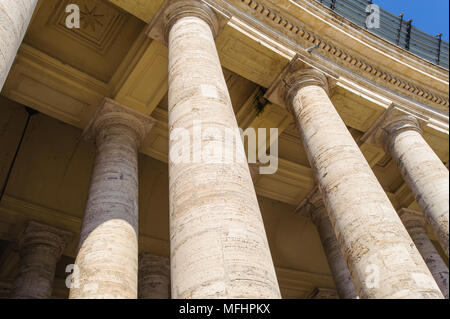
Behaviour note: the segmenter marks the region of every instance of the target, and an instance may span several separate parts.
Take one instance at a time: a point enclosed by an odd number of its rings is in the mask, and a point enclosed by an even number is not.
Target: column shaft
[[[319,203],[315,203],[313,208],[311,208],[311,218],[317,228],[324,251],[336,286],[336,289],[340,299],[355,299],[358,297],[349,271],[345,260],[340,250],[335,234],[324,205],[321,199]]]
[[[425,141],[419,131],[415,130],[399,130],[392,133],[394,134],[388,141],[387,147],[398,166],[404,179],[412,191],[427,220],[435,232],[439,242],[448,257],[449,255],[449,171]]]
[[[81,231],[78,255],[75,263],[79,270],[78,287],[73,287],[70,292],[70,298],[137,298],[138,260],[138,147],[150,121],[148,117],[116,104],[113,100],[106,99],[96,115],[87,132],[94,136],[96,144],[96,154],[87,203]]]
[[[138,284],[139,290],[139,299],[170,299],[170,267],[168,258],[154,255],[148,253],[144,253],[139,256],[139,280]]]
[[[56,266],[64,249],[72,237],[71,233],[38,223],[34,222],[30,222],[25,231],[20,243],[20,262],[19,271],[14,283],[11,296],[12,299],[46,299],[51,298]]]
[[[418,212],[406,209],[401,209],[399,214],[404,224],[416,246],[426,263],[429,269],[445,298],[449,298],[449,272],[448,268],[444,262],[433,244],[427,236],[425,225],[426,225],[424,217],[422,212]]]
[[[38,0],[2,0],[0,3],[0,91],[1,91],[15,58],[31,19]]]
[[[169,157],[169,165],[172,298],[280,298],[280,293],[262,219],[241,140],[237,140],[238,148],[237,160],[230,163],[207,161],[204,157],[207,152],[223,151],[228,147],[224,140],[225,129],[237,129],[237,124],[215,45],[213,33],[210,25],[202,18],[192,14],[180,18],[174,22],[169,34],[169,131],[171,135],[177,129],[187,130],[194,141],[188,148],[192,158],[188,163],[173,162],[173,157]],[[201,134],[194,134],[194,120],[201,123]],[[193,4],[190,8],[197,13],[201,1],[186,1]],[[215,14],[203,6],[200,13],[208,12],[209,18]],[[170,144],[171,150],[175,142],[171,136]],[[196,151],[195,145],[202,145]]]
[[[287,100],[298,125],[301,137],[316,177],[342,252],[347,262],[358,295],[362,298],[443,298],[440,291],[385,193],[357,145],[330,100],[326,91],[327,79],[316,70],[302,70],[292,74],[292,78],[287,80],[289,91]]]

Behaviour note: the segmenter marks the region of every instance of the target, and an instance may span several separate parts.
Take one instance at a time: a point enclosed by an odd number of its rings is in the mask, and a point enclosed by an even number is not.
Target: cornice
[[[416,99],[428,102],[435,106],[447,111],[450,104],[448,97],[442,96],[434,93],[429,90],[418,86],[392,73],[375,66],[362,58],[357,57],[343,49],[331,41],[326,41],[313,32],[301,25],[284,16],[277,10],[266,5],[260,0],[238,0],[241,5],[252,11],[252,15],[262,20],[268,19],[275,30],[281,30],[293,39],[299,37],[311,44],[310,50],[318,49],[325,57],[333,57],[350,69],[356,69],[369,78],[373,80],[381,81],[389,87],[393,86],[409,95],[413,95]]]

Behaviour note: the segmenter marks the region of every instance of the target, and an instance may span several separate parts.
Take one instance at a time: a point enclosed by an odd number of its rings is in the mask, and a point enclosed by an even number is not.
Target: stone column
[[[201,1],[191,0],[169,1],[169,5],[160,16],[161,21],[152,22],[153,27],[158,29],[157,23],[164,24],[169,48],[169,121],[170,145],[169,164],[169,183],[172,298],[280,298],[280,293],[261,215],[241,139],[236,140],[238,150],[235,160],[226,161],[219,155],[234,149],[234,145],[226,145],[224,137],[227,130],[238,128],[214,40],[219,28],[218,18],[212,10]],[[187,150],[188,160],[176,159],[175,154],[177,147]],[[181,145],[178,139],[184,132],[188,136]]]
[[[299,212],[303,215],[309,216],[317,228],[320,238],[336,287],[340,299],[357,299],[358,297],[349,271],[345,260],[340,250],[334,231],[333,227],[331,224],[319,190],[320,189],[316,188],[312,192],[299,208]]]
[[[448,257],[449,255],[449,171],[438,157],[428,145],[422,136],[422,132],[418,120],[411,115],[405,114],[400,114],[387,119],[381,126],[384,133],[383,145],[387,153],[392,156],[401,172],[404,179],[409,186],[414,195],[417,202],[423,211],[428,222],[435,232],[439,242]]]
[[[155,255],[148,253],[142,253],[139,257],[139,270],[138,293],[139,299],[170,299],[170,267],[168,258]]]
[[[31,19],[38,0],[2,0],[0,3],[0,91],[1,91],[15,58]]]
[[[409,233],[417,248],[421,254],[443,294],[445,298],[449,298],[449,272],[448,268],[444,262],[433,244],[428,237],[426,231],[426,221],[422,212],[419,212],[408,209],[400,209],[399,215]]]
[[[12,299],[49,299],[52,295],[52,291],[55,274],[56,265],[60,258],[63,251],[72,238],[73,234],[69,232],[36,222],[32,221],[28,223],[19,244],[20,250],[20,262],[19,271],[14,283],[11,296]]]
[[[141,142],[153,125],[153,120],[147,116],[125,107],[110,99],[105,99],[84,133],[86,137],[95,139],[96,153],[87,203],[82,225],[78,254],[75,263],[78,273],[78,287],[74,286],[70,291],[70,298],[137,298],[138,260],[138,148]]]
[[[328,80],[320,71],[313,69],[305,69],[299,61],[295,59],[286,69],[280,81],[274,85],[278,87],[295,119],[312,168],[314,170],[319,187],[340,247],[350,271],[359,298],[443,298],[441,293],[432,276],[384,191],[350,133],[334,107],[328,95]],[[276,87],[272,87],[267,93],[272,95]]]

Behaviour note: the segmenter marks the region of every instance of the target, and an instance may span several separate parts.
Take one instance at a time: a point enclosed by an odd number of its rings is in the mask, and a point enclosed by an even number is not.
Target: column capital
[[[388,155],[390,142],[395,136],[404,131],[413,130],[422,134],[422,128],[427,120],[417,115],[411,113],[399,106],[392,104],[384,113],[361,138],[361,141],[383,148]]]
[[[329,95],[331,85],[329,79],[326,74],[317,68],[309,65],[300,60],[297,54],[280,74],[266,93],[264,97],[276,105],[283,105],[288,108],[289,108],[291,104],[290,102],[293,94],[303,87],[311,85],[322,87]]]
[[[139,268],[145,268],[143,267],[153,266],[157,265],[158,269],[163,269],[169,271],[170,271],[170,262],[168,257],[159,256],[149,252],[143,252],[139,254]]]
[[[405,227],[409,231],[413,229],[414,228],[421,228],[425,229],[426,225],[426,220],[424,215],[422,212],[409,209],[405,208],[403,208],[398,211],[398,214],[403,223]]]
[[[108,129],[119,125],[130,129],[135,135],[136,141],[138,145],[142,142],[155,123],[154,119],[133,109],[127,107],[109,98],[105,98],[89,123],[84,132],[84,137],[87,139],[91,139],[95,140]]]
[[[259,163],[249,163],[249,169],[252,180],[255,185],[257,181],[258,180],[260,175],[260,171],[261,163],[257,162]]]
[[[139,255],[138,272],[138,299],[170,299],[170,262],[168,257],[159,256],[148,252],[144,252]]]
[[[210,27],[214,37],[218,35],[221,29],[227,22],[228,18],[224,19],[224,15],[219,15],[206,3],[200,0],[166,0],[161,7],[150,23],[146,33],[149,37],[167,45],[169,33],[175,22],[184,17],[197,17],[205,21]]]
[[[37,245],[43,245],[51,247],[56,251],[56,257],[60,257],[68,243],[69,244],[73,237],[73,233],[34,221],[29,221],[19,239],[19,247],[21,252],[29,247]]]
[[[315,225],[318,225],[320,219],[324,217],[328,218],[328,214],[325,214],[326,210],[322,195],[320,191],[318,186],[316,185],[312,190],[299,205],[296,210],[296,213],[300,214],[301,216],[305,216],[311,218],[311,219]]]

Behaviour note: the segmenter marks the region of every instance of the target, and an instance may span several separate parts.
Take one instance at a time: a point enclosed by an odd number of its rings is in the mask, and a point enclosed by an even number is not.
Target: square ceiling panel
[[[104,82],[108,82],[138,36],[145,26],[143,22],[106,1],[98,0],[45,0],[41,6],[24,40],[28,44],[65,63]],[[68,4],[75,4],[79,6],[80,12],[80,28],[69,29],[66,25],[66,18],[70,13],[65,12]]]

